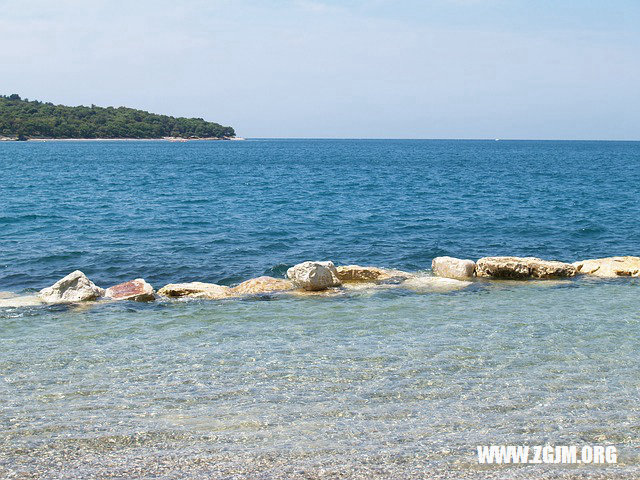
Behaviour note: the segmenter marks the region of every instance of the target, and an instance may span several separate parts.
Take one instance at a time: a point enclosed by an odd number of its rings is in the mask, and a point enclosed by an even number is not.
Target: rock
[[[199,282],[191,282],[187,283],[169,284],[161,288],[158,292],[159,295],[170,297],[184,297],[202,299],[208,299],[215,300],[229,297],[231,295],[231,291],[230,287],[207,283]]]
[[[95,300],[104,295],[105,290],[97,286],[87,278],[85,274],[80,271],[76,270],[63,278],[50,287],[45,288],[40,291],[38,295],[44,301],[48,303],[71,303]]]
[[[612,257],[606,258],[585,260],[573,263],[578,273],[608,278],[619,276],[623,276],[640,277],[640,257],[627,256],[621,257]]]
[[[337,275],[338,279],[342,282],[363,282],[374,283],[386,281],[393,279],[403,279],[410,278],[411,274],[397,270],[388,270],[375,267],[366,267],[355,265],[349,265],[345,266],[340,266],[336,267]]]
[[[153,287],[143,279],[139,278],[134,280],[119,284],[106,289],[104,296],[114,300],[128,300],[144,302],[145,301],[151,301],[155,299]]]
[[[548,261],[533,257],[485,257],[480,259],[476,263],[476,275],[479,277],[488,277],[505,279],[550,278],[556,278],[571,277],[576,275],[576,268],[570,264],[557,261]]]
[[[292,290],[294,286],[293,282],[285,279],[279,279],[267,276],[262,276],[257,278],[251,279],[241,283],[235,287],[231,289],[231,295],[246,295],[268,293],[272,292]]]
[[[308,261],[296,265],[288,269],[287,274],[288,278],[298,287],[308,291],[313,291],[324,290],[328,288],[342,285],[338,277],[336,268],[333,263],[329,261],[323,262],[314,262]]]
[[[423,275],[425,276],[417,276],[410,278],[397,287],[408,289],[418,293],[430,293],[432,292],[441,293],[459,290],[470,286],[473,282],[448,278],[431,276]]]
[[[19,296],[15,295],[9,296],[4,296],[0,295],[0,308],[9,308],[24,307],[45,305],[42,299],[36,295],[26,295]]]
[[[476,264],[472,260],[462,259],[446,256],[433,258],[432,267],[433,274],[439,277],[443,277],[457,279],[472,278],[474,275]]]

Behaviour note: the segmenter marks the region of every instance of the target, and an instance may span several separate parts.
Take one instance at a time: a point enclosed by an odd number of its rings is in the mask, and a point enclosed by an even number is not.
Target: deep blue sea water
[[[479,282],[456,292],[360,291],[334,298],[249,298],[241,300],[102,304],[98,305],[0,308],[0,478],[306,478],[638,478],[640,468],[640,279],[578,279],[556,282]],[[418,271],[428,269],[434,256],[531,255],[568,261],[612,255],[640,255],[640,142],[427,141],[393,140],[251,140],[243,142],[0,142],[0,291],[32,293],[78,268],[103,287],[142,276],[159,289],[164,283],[196,280],[230,285],[261,275],[283,276],[287,267],[305,260],[329,260]],[[605,444],[619,447],[619,466],[552,466],[479,467],[474,457],[477,444]]]
[[[0,289],[42,288],[77,267],[100,284],[110,284],[140,276],[155,284],[194,279],[228,284],[263,274],[282,274],[286,267],[309,258],[328,258],[340,263],[371,264],[413,270],[429,268],[433,256],[448,255],[476,258],[489,255],[532,255],[569,261],[600,256],[640,253],[640,207],[640,142],[419,141],[397,140],[254,140],[243,142],[196,142],[174,144],[165,142],[92,142],[4,143],[0,149]]]

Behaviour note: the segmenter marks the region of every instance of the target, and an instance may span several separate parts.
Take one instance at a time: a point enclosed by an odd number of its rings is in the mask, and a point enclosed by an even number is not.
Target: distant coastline
[[[4,137],[0,136],[0,142],[15,142],[19,141],[40,142],[112,142],[159,141],[175,142],[178,143],[194,141],[243,141],[247,138],[239,137],[205,137],[201,138],[197,137],[193,138],[171,137],[151,138],[28,138],[21,140],[16,137]]]
[[[225,126],[199,118],[176,117],[151,113],[141,110],[124,107],[75,106],[55,105],[53,103],[24,99],[17,94],[6,96],[0,95],[0,140],[8,141],[41,140],[115,140],[130,139],[142,140],[151,139],[158,140],[185,141],[198,139],[219,140],[236,138],[235,130],[229,126]]]

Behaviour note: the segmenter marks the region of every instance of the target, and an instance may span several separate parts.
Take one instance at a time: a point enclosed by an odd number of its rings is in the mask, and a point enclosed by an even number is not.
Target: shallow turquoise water
[[[2,435],[0,468],[47,472],[47,478],[56,478],[60,461],[67,478],[90,478],[93,474],[140,471],[185,477],[236,472],[253,479],[258,473],[275,478],[336,472],[397,478],[429,472],[485,474],[474,464],[476,444],[613,444],[619,448],[621,464],[615,472],[637,471],[639,442],[640,320],[639,281],[579,281],[563,283],[481,284],[457,293],[416,295],[401,290],[354,294],[341,298],[309,298],[208,302],[169,302],[152,305],[120,304],[73,309],[57,308],[8,310],[2,313]],[[601,472],[603,467],[555,467],[555,472]]]
[[[640,472],[640,279],[595,280],[584,278],[563,282],[478,282],[458,292],[419,294],[401,289],[354,292],[335,298],[290,298],[275,296],[241,300],[110,304],[87,306],[0,309],[0,478],[558,478],[635,478]],[[638,204],[632,190],[621,186],[637,174],[638,144],[527,142],[503,145],[485,142],[301,142],[273,141],[238,144],[13,144],[2,151],[3,186],[0,291],[39,288],[78,267],[102,285],[142,275],[159,287],[163,282],[194,279],[231,283],[265,273],[280,275],[288,265],[311,257],[419,270],[428,267],[432,255],[444,253],[474,257],[505,252],[568,259],[620,253],[637,254]],[[476,444],[538,444],[613,444],[619,448],[619,466],[477,467]],[[589,160],[604,168],[604,159],[618,170],[584,169]],[[487,170],[503,180],[490,187],[484,180]]]

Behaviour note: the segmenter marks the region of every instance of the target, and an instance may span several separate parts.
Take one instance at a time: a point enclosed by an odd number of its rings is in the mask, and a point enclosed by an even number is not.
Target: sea
[[[464,290],[420,293],[399,288],[351,291],[344,295],[299,297],[270,295],[224,300],[133,302],[0,308],[0,479],[399,479],[640,478],[640,278],[599,279],[580,277],[561,281],[476,281]],[[198,281],[232,285],[263,274],[283,278],[288,267],[308,259],[391,268],[429,275],[433,257],[445,255],[472,259],[500,255],[532,256],[565,261],[640,253],[640,142],[571,141],[367,140],[250,139],[245,141],[7,142],[0,144],[0,291],[29,295],[78,269],[103,288],[141,276],[157,289],[168,283]],[[616,446],[616,464],[479,464],[476,447],[488,445]]]

